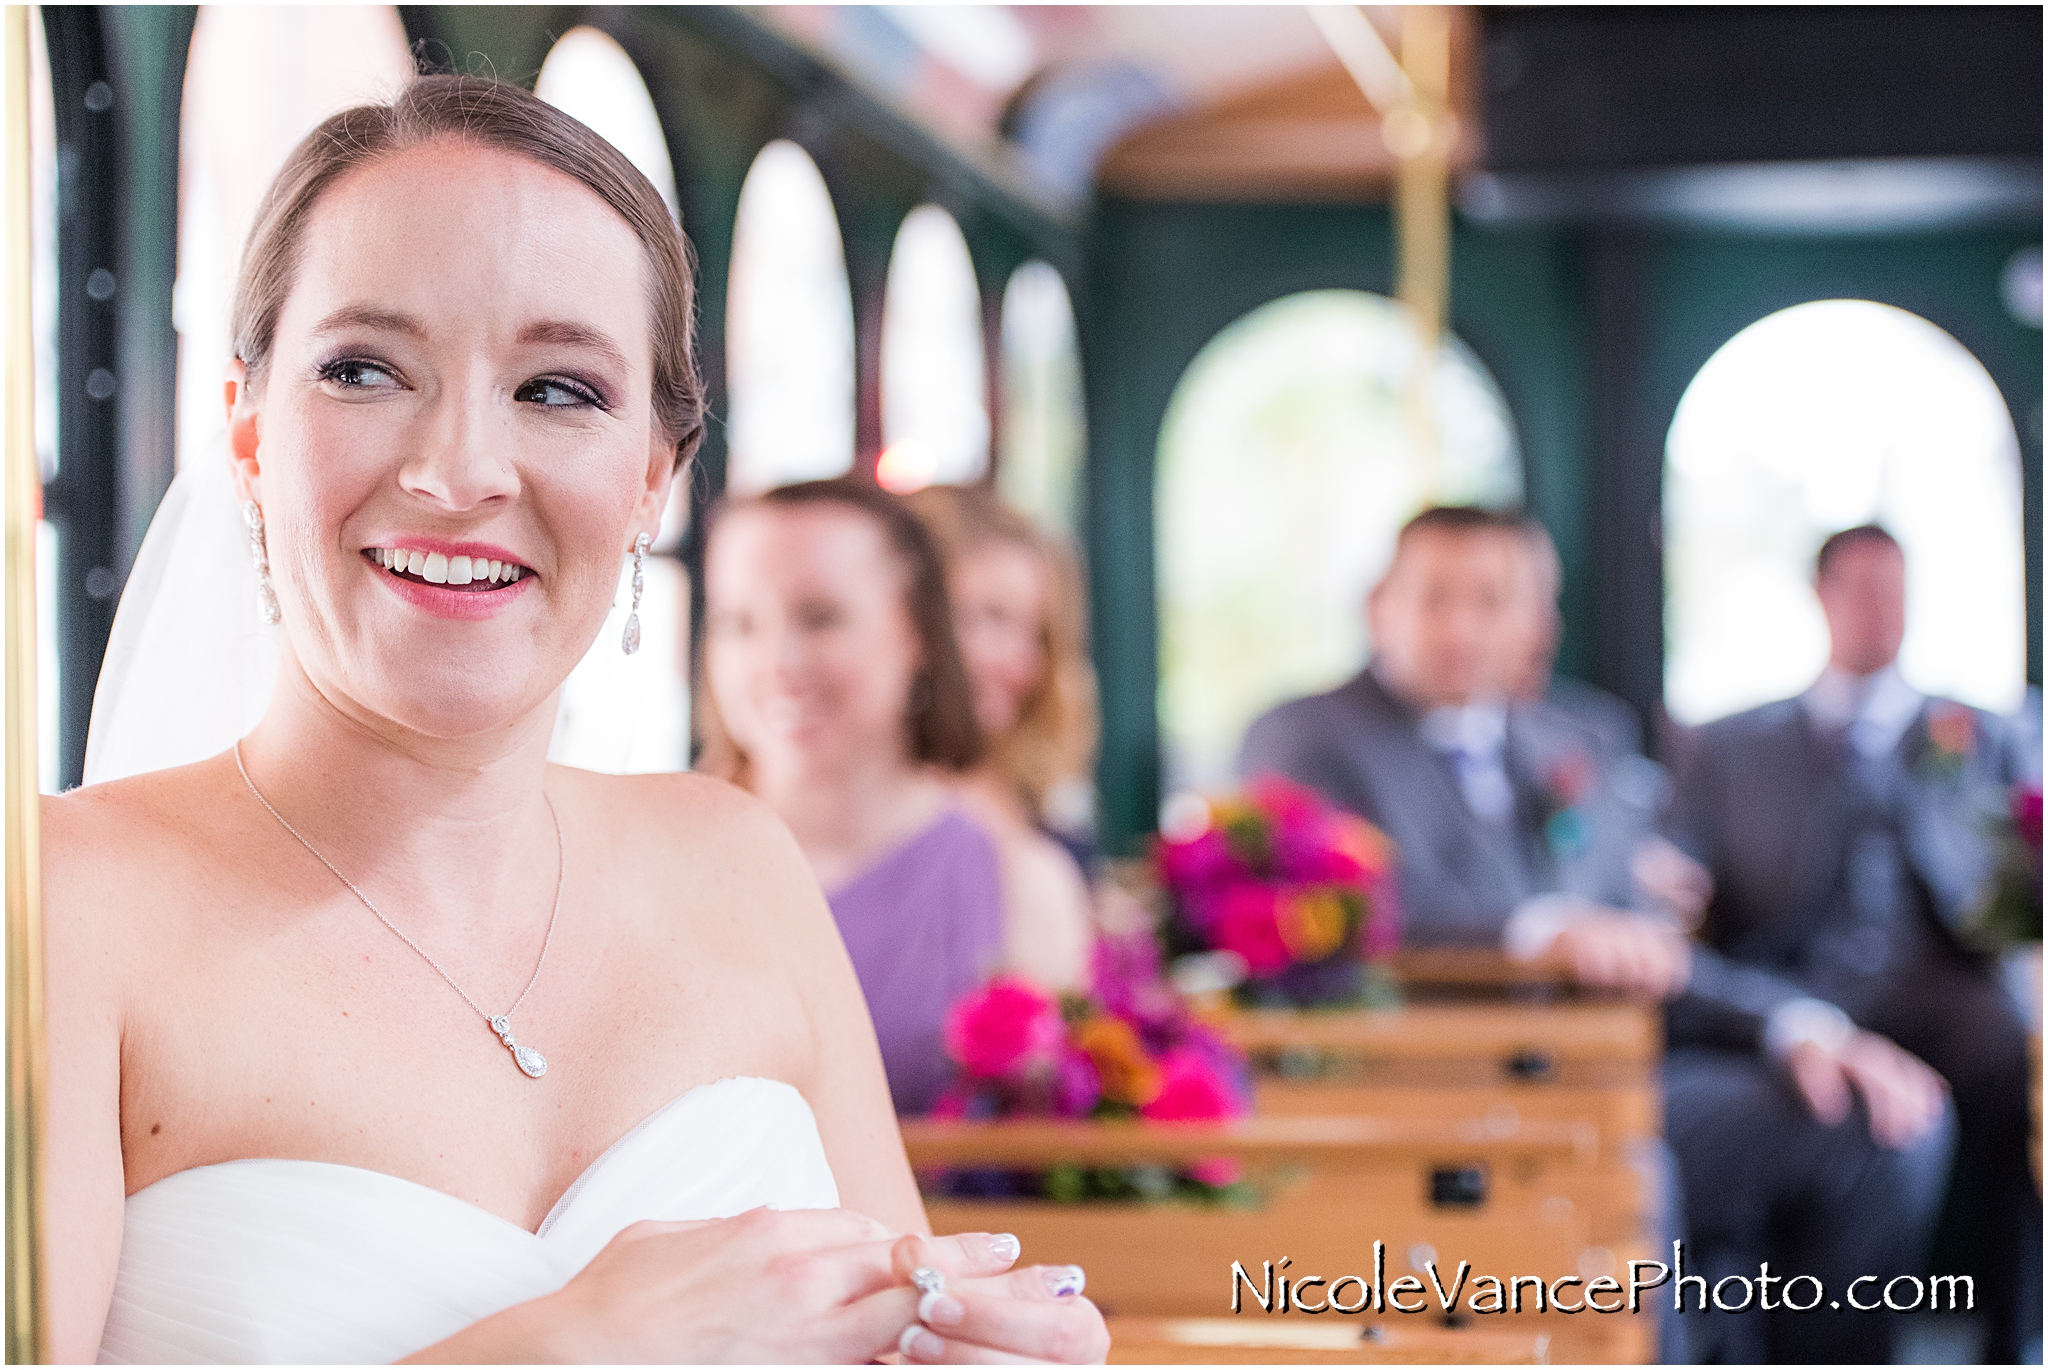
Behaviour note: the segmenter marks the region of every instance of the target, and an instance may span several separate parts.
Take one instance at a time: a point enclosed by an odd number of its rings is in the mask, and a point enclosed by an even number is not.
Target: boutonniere
[[[1943,701],[1930,705],[1926,718],[1926,746],[1923,750],[1921,769],[1932,779],[1953,780],[1959,777],[1967,760],[1975,751],[1978,741],[1978,723],[1975,712],[1964,705]]]
[[[1544,770],[1541,783],[1542,831],[1545,843],[1553,859],[1568,860],[1582,853],[1590,839],[1590,825],[1585,809],[1594,788],[1595,774],[1591,759],[1585,753],[1575,750],[1552,759]]]

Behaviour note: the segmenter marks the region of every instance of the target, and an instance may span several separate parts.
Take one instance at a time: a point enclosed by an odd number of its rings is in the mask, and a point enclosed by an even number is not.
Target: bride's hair
[[[561,172],[586,186],[624,219],[641,242],[649,272],[654,414],[674,449],[678,468],[693,456],[702,436],[704,400],[693,344],[693,286],[689,246],[655,188],[621,153],[587,126],[525,90],[483,77],[440,74],[416,77],[391,102],[354,107],[329,117],[296,147],[265,195],[245,247],[233,307],[234,354],[248,369],[251,384],[259,387],[274,341],[276,325],[295,276],[305,225],[319,196],[337,177],[395,153],[443,139],[468,142],[521,156]]]

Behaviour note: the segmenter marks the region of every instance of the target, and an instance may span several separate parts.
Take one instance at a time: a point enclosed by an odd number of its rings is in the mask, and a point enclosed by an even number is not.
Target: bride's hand
[[[899,1240],[880,1223],[848,1210],[756,1210],[729,1219],[678,1223],[640,1222],[625,1229],[558,1293],[514,1310],[528,1355],[573,1362],[725,1362],[790,1363],[863,1362],[894,1350],[917,1315],[918,1294],[891,1260]],[[996,1245],[983,1233],[933,1240],[924,1249],[925,1263],[965,1282],[997,1275],[1014,1261],[1014,1243]]]
[[[1020,1361],[1095,1364],[1105,1361],[1111,1340],[1099,1309],[1081,1294],[1086,1275],[1076,1266],[1032,1266],[991,1277],[950,1278],[948,1243],[960,1239],[908,1237],[895,1242],[894,1265],[901,1279],[920,1266],[941,1270],[949,1275],[945,1290],[922,1296],[916,1309],[920,1323],[904,1332],[898,1347],[912,1363],[1007,1363]]]

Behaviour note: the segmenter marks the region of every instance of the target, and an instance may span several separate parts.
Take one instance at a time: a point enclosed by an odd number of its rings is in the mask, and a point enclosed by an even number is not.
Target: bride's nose
[[[399,474],[403,489],[456,513],[467,512],[491,500],[516,495],[520,483],[513,458],[513,427],[509,415],[501,412],[486,384],[448,387],[431,407],[416,444]]]

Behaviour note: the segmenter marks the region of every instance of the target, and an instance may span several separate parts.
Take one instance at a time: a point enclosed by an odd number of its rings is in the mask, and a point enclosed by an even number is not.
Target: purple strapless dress
[[[999,968],[1004,944],[1003,899],[996,848],[984,830],[959,809],[949,809],[930,825],[889,852],[827,897],[870,1009],[894,1103],[900,1115],[927,1113],[953,1073],[943,1045],[943,1023],[948,1008]]]

